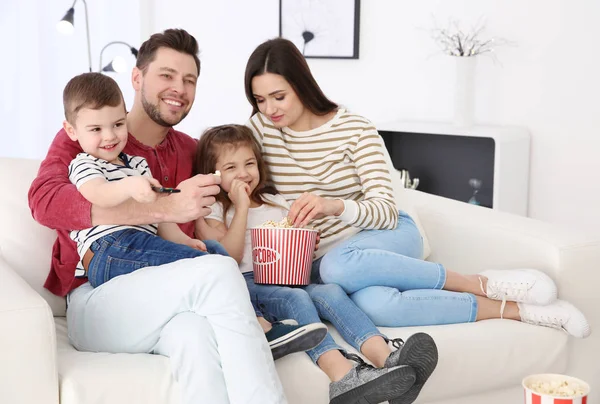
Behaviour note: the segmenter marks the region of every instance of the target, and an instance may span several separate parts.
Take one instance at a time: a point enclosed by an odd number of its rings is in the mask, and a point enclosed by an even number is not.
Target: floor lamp
[[[115,44],[127,46],[133,56],[137,59],[138,51],[136,48],[123,41],[114,41],[110,42],[103,47],[100,53],[99,72],[113,72],[120,73],[125,71],[127,67],[126,63],[123,57],[117,56],[108,64],[104,67],[102,60],[105,49],[110,46]]]
[[[61,20],[57,25],[57,29],[60,33],[67,34],[71,34],[74,29],[74,7],[77,1],[78,0],[74,0],[73,4]],[[83,2],[85,10],[86,30],[87,39],[89,71],[92,72],[91,48],[90,43],[89,28],[89,24],[87,4],[85,0],[80,0]]]

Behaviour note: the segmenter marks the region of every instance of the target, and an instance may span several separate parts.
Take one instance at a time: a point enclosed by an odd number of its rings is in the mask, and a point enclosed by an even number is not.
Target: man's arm
[[[181,192],[177,194],[160,196],[155,203],[140,203],[130,199],[114,208],[104,208],[93,206],[83,196],[70,181],[68,175],[68,165],[82,151],[78,143],[69,139],[65,131],[61,129],[56,136],[50,147],[47,155],[41,165],[37,176],[32,183],[28,194],[30,207],[34,219],[44,226],[59,230],[79,230],[102,224],[126,224],[133,225],[165,222],[186,223],[209,214],[211,208],[205,208],[215,202],[214,196],[219,192],[220,177],[212,175],[198,175],[177,185]]]
[[[180,183],[177,187],[181,192],[168,195],[160,194],[154,203],[140,203],[132,199],[112,208],[103,208],[93,205],[91,210],[92,214],[92,225],[115,224],[115,223],[133,225],[170,222],[177,223],[186,223],[210,214],[211,210],[208,206],[212,205],[215,201],[214,195],[220,193],[220,177],[213,175],[197,175]]]
[[[30,209],[35,220],[47,227],[59,230],[78,230],[91,227],[91,204],[77,190],[68,177],[68,166],[75,156],[82,151],[78,143],[69,139],[65,131],[61,129],[56,136],[49,149],[46,157],[41,164],[37,176],[32,183],[28,194]]]

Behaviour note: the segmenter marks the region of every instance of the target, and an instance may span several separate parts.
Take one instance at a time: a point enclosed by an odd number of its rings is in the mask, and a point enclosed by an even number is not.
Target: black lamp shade
[[[74,9],[72,6],[66,13],[62,19],[60,20],[63,21],[68,22],[72,25],[74,25]]]
[[[112,61],[110,63],[103,67],[101,71],[104,72],[115,72]]]

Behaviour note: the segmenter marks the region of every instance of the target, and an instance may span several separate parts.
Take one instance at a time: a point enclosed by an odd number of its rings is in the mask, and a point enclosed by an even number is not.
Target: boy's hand
[[[201,240],[189,238],[185,243],[185,245],[204,252],[207,252],[207,248],[205,244]]]
[[[250,192],[250,188],[248,184],[235,178],[232,182],[230,192],[229,190],[228,196],[236,208],[246,208],[250,206],[250,200],[249,196]]]
[[[156,186],[161,187],[161,185],[156,179],[144,176],[132,176],[122,180],[127,180],[127,185],[131,198],[141,203],[150,203],[156,201],[158,196],[156,192],[152,190],[152,186]]]
[[[318,233],[316,239],[315,250],[316,252],[319,248],[320,240],[320,233]]]

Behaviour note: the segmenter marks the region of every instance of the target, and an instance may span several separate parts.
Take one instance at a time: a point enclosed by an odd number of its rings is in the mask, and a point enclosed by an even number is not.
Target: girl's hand
[[[207,248],[205,244],[201,240],[189,238],[185,243],[185,245],[204,252],[207,252]]]
[[[320,233],[318,233],[316,238],[315,251],[318,251],[320,242]]]
[[[311,193],[304,193],[293,203],[288,214],[289,221],[296,227],[305,227],[311,220],[329,216],[338,216],[343,212],[344,208],[343,200],[335,199],[330,199],[321,197]]]
[[[250,188],[248,184],[235,178],[232,182],[230,192],[229,190],[228,196],[236,208],[248,208],[250,205],[250,197],[249,199],[250,192]]]

